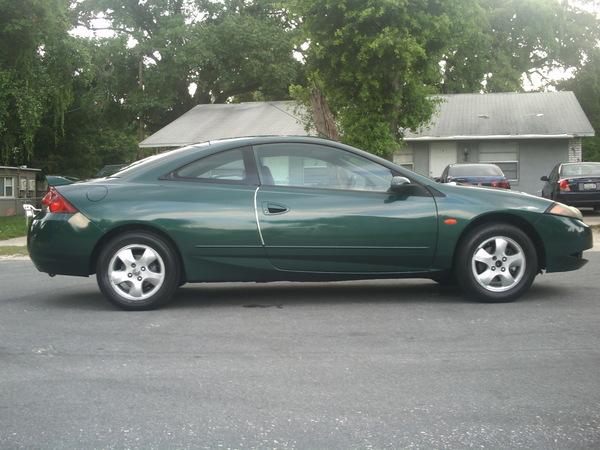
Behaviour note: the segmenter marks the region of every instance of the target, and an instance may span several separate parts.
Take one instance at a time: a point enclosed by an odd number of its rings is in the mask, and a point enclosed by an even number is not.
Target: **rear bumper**
[[[56,214],[41,212],[34,218],[28,231],[27,242],[28,250],[33,263],[39,271],[52,274],[87,276],[94,271],[90,266],[91,256],[94,248],[103,233],[81,213],[71,214]]]
[[[562,192],[557,194],[556,201],[572,206],[579,207],[591,207],[600,206],[600,190],[595,192]]]
[[[536,228],[544,245],[546,272],[559,272],[570,271],[578,269],[587,263],[587,260],[582,257],[582,253],[593,247],[593,237],[591,228],[581,221],[576,219],[548,214],[542,214],[540,220],[536,222]]]

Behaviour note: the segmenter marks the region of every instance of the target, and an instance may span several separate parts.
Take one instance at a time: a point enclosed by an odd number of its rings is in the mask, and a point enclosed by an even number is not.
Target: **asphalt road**
[[[113,309],[99,294],[94,279],[50,278],[35,271],[29,261],[0,261],[0,448],[9,448],[379,448],[600,448],[600,253],[587,253],[592,262],[579,272],[540,276],[529,294],[517,303],[490,305],[467,302],[457,290],[440,288],[430,281],[385,281],[320,284],[243,284],[184,287],[171,305],[156,312],[128,313]]]

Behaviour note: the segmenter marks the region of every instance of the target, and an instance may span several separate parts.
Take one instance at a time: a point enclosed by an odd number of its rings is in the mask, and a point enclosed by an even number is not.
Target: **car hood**
[[[460,201],[472,203],[481,205],[484,210],[486,206],[492,209],[511,209],[524,210],[534,212],[544,212],[555,202],[537,196],[517,191],[465,185],[438,184],[433,187],[439,191],[451,198],[455,198]]]

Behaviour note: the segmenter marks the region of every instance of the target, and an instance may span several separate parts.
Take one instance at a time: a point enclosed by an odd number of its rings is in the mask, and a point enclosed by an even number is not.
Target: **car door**
[[[160,207],[164,213],[160,224],[174,239],[188,262],[186,269],[188,280],[217,281],[231,279],[241,279],[252,270],[259,269],[262,263],[266,267],[270,267],[259,236],[254,207],[254,197],[259,183],[251,147],[245,147],[222,151],[204,156],[174,171],[167,176],[160,194],[163,203]]]
[[[448,178],[449,168],[451,166],[446,166],[446,167],[443,172],[441,176],[440,181],[442,183],[446,183],[448,182]]]
[[[547,182],[546,180],[542,189],[542,196],[551,199],[555,198],[556,193],[555,192],[555,188],[558,184],[558,173],[560,164],[556,164],[550,173]]]
[[[390,193],[389,188],[393,173],[389,168],[362,156],[337,147],[304,143],[279,143],[253,146],[262,184],[257,192],[257,215],[267,255],[273,265],[283,270],[311,272],[364,273],[381,273],[423,271],[431,266],[437,238],[437,213],[434,199],[424,187],[415,184],[398,193]]]

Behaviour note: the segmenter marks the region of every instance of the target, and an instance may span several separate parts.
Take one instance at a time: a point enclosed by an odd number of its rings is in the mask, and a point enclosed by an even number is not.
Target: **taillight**
[[[507,181],[500,181],[496,182],[492,182],[492,187],[498,188],[509,189],[510,189],[510,183]]]
[[[41,201],[42,205],[47,207],[49,212],[54,213],[60,213],[73,214],[79,211],[65,199],[54,187],[50,187],[48,191]]]
[[[562,179],[560,180],[559,181],[559,189],[562,191],[569,191],[571,190],[567,179]]]

